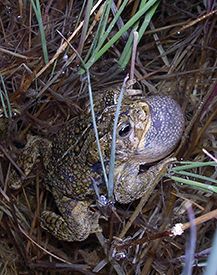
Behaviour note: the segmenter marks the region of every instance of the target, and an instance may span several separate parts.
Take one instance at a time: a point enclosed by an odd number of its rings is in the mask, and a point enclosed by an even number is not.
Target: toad
[[[46,171],[47,185],[54,198],[60,214],[50,211],[44,211],[41,215],[41,226],[59,239],[69,241],[81,241],[87,238],[90,234],[101,230],[98,222],[99,216],[98,211],[93,211],[90,206],[96,198],[93,186],[93,181],[98,185],[100,190],[105,190],[101,164],[100,165],[93,125],[88,104],[83,113],[66,124],[64,128],[59,131],[51,141],[37,136],[30,136],[26,145],[17,159],[17,163],[26,178],[30,174],[34,163],[38,158],[42,161]],[[174,150],[182,135],[184,126],[184,118],[182,110],[176,101],[167,96],[152,96],[146,97],[138,96],[134,97],[125,95],[123,100],[117,128],[114,179],[114,199],[121,204],[127,204],[143,196],[152,184],[165,158]],[[113,122],[120,90],[109,90],[96,96],[94,108],[96,114],[100,145],[107,171],[110,156]],[[12,168],[9,181],[12,188],[19,188],[22,181],[16,170]],[[152,164],[145,172],[141,172],[140,165]]]

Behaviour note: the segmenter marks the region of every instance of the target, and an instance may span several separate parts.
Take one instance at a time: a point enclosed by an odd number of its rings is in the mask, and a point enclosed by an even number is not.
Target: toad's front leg
[[[100,216],[98,212],[94,212],[90,210],[90,201],[85,200],[83,201],[79,201],[65,196],[54,188],[52,188],[52,192],[61,215],[57,215],[56,213],[50,211],[46,211],[42,212],[41,219],[41,226],[56,237],[61,240],[70,241],[82,241],[86,239],[91,233],[100,232],[101,230],[99,223],[99,216]]]
[[[119,166],[118,167],[115,172],[115,186],[114,191],[115,199],[119,202],[124,204],[129,203],[137,199],[142,197],[146,193],[151,194],[156,185],[155,183],[158,176],[162,174],[162,169],[167,169],[170,164],[176,159],[174,158],[167,158],[156,164],[150,167],[147,171],[143,172],[140,171],[140,165],[137,161],[133,160],[129,160],[129,161]]]

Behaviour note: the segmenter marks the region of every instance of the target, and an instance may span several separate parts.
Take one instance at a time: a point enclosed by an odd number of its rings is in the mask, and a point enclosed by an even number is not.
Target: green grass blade
[[[122,53],[121,56],[118,61],[118,65],[123,69],[126,67],[129,62],[131,54],[132,49],[133,37],[132,32]],[[149,24],[150,24],[151,19],[155,13],[157,8],[159,4],[159,2],[156,2],[150,9],[147,13],[141,27],[140,28],[138,32],[138,42],[140,41]],[[138,29],[137,28],[137,26],[135,26],[134,30]]]
[[[178,162],[181,164],[185,164],[181,166],[179,166],[174,167],[170,170],[174,172],[175,172],[184,170],[197,168],[207,166],[217,166],[217,163],[213,161],[209,162],[187,162],[187,165],[186,162]]]
[[[87,33],[88,29],[88,27],[90,19],[91,10],[93,6],[93,0],[87,0],[86,8],[85,11],[84,24],[82,30],[79,44],[78,49],[79,54],[81,54],[83,49],[86,38]]]
[[[133,34],[135,30],[136,32],[139,25],[139,22],[137,22],[134,26],[133,30],[131,31],[130,36],[128,39],[123,51],[120,58],[119,57],[118,63],[121,68],[124,68],[124,65],[122,65],[125,59],[126,61],[127,57],[129,62],[130,55],[128,55],[129,50],[131,55],[132,44],[133,42]],[[142,0],[140,4],[139,9],[143,7],[141,6],[144,6],[146,2],[146,0]]]
[[[210,192],[210,191],[216,193],[217,193],[217,188],[216,186],[204,184],[200,182],[195,181],[182,178],[174,176],[170,176],[168,177],[175,181],[182,184],[188,185],[195,189],[199,189],[203,191]]]
[[[88,70],[105,52],[121,37],[123,33],[127,31],[138,21],[140,17],[144,15],[146,11],[150,9],[158,0],[150,0],[127,22],[111,39],[96,53],[90,59],[85,65]],[[84,70],[80,70],[81,75],[83,72],[84,74]]]
[[[104,11],[103,15],[101,16],[102,22],[100,23],[100,27],[101,29],[96,37],[96,38],[98,42],[96,47],[92,53],[92,55],[88,62],[87,60],[86,67],[89,62],[91,62],[91,61],[103,45],[114,26],[118,20],[118,19],[123,11],[128,2],[128,0],[124,0],[124,1],[117,12],[106,30],[105,30],[108,19],[109,12],[111,9],[112,3],[113,2],[109,0],[104,4],[106,5]],[[80,73],[84,73],[84,70],[81,70]],[[92,64],[93,65],[95,62]]]
[[[99,38],[98,45],[100,45],[102,36],[105,34],[106,26],[108,22],[109,16],[109,14],[111,10],[112,4],[112,0],[107,0],[109,1],[106,1],[105,11],[102,17],[101,16],[102,20],[101,28],[100,30],[98,40]]]
[[[154,4],[147,13],[141,27],[140,28],[138,34],[139,32],[139,39],[141,39],[149,24],[152,18],[155,13],[157,8],[160,3],[160,1],[156,1]]]
[[[46,38],[44,30],[42,18],[40,4],[39,0],[35,0],[35,3],[34,0],[30,0],[34,11],[38,22],[39,28],[41,39],[42,48],[44,59],[45,64],[47,64],[49,60],[48,58],[48,54],[47,47]]]
[[[96,52],[97,44],[98,46],[100,42],[104,33],[105,29],[108,19],[109,13],[111,6],[112,5],[108,2],[111,2],[111,0],[107,0],[103,5],[103,11],[101,16],[100,19],[97,30],[90,48],[89,49],[87,54],[85,57],[84,62],[86,63],[89,58],[89,56],[95,52]]]
[[[176,174],[181,175],[187,176],[200,179],[205,181],[209,181],[217,184],[217,180],[206,176],[204,176],[197,174],[185,171],[176,171]]]
[[[105,41],[108,37],[108,36],[114,27],[123,11],[126,6],[128,2],[127,0],[124,0],[120,7],[116,13],[114,17],[108,27],[104,33],[97,50],[99,50],[101,48]],[[111,10],[111,7],[110,8]]]
[[[121,16],[119,16],[117,21],[116,24],[117,28],[120,29],[124,26],[124,22]],[[112,1],[112,4],[111,11],[114,17],[115,17],[118,11],[118,9],[115,3],[115,1]],[[127,40],[129,35],[128,36],[128,32],[127,32],[123,34],[122,37],[124,40],[125,41]]]

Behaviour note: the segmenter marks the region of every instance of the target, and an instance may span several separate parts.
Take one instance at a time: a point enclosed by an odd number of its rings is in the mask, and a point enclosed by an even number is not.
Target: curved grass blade
[[[106,170],[102,153],[99,140],[99,136],[97,128],[96,119],[94,109],[93,96],[91,84],[90,75],[89,71],[85,66],[84,62],[82,58],[76,49],[69,43],[70,46],[77,55],[80,60],[83,67],[87,74],[88,86],[89,97],[91,113],[93,126],[96,140],[97,148],[101,164],[103,172],[103,174],[107,189],[108,191],[108,180]],[[62,37],[65,39],[63,36]]]
[[[126,83],[129,78],[129,76],[127,75],[124,80],[123,84],[121,88],[117,103],[114,121],[113,127],[112,138],[111,150],[109,166],[109,171],[108,190],[108,199],[111,201],[113,201],[114,180],[115,159],[116,143],[116,136],[118,121],[119,116],[121,108],[121,105],[125,90],[126,90]]]
[[[102,167],[104,177],[107,189],[108,190],[110,189],[109,186],[106,170],[104,163],[104,161],[101,149],[99,140],[99,136],[97,128],[96,119],[94,110],[93,95],[92,90],[90,76],[89,71],[90,70],[86,69],[88,83],[88,87],[89,97],[91,113],[93,126],[94,127],[94,131],[96,140],[98,152],[100,159],[100,160]]]

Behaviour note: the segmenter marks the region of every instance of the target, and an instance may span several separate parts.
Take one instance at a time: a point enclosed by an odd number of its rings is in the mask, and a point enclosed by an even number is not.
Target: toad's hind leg
[[[63,195],[56,190],[53,189],[52,192],[61,215],[57,215],[56,213],[50,211],[46,211],[42,212],[41,219],[41,226],[56,237],[61,240],[70,241],[81,241],[86,239],[91,233],[100,232],[101,229],[98,223],[99,217],[99,212],[94,212],[89,209],[90,203],[89,201],[78,201]]]
[[[24,148],[22,149],[21,150],[19,155],[16,161],[16,164],[19,170],[17,170],[12,164],[11,169],[8,181],[9,187],[13,189],[17,189],[21,187],[23,179],[24,179],[29,176],[35,163],[36,163],[37,159],[42,159],[45,166],[46,166],[51,154],[51,143],[49,140],[36,136],[28,135],[27,138],[27,142]]]

